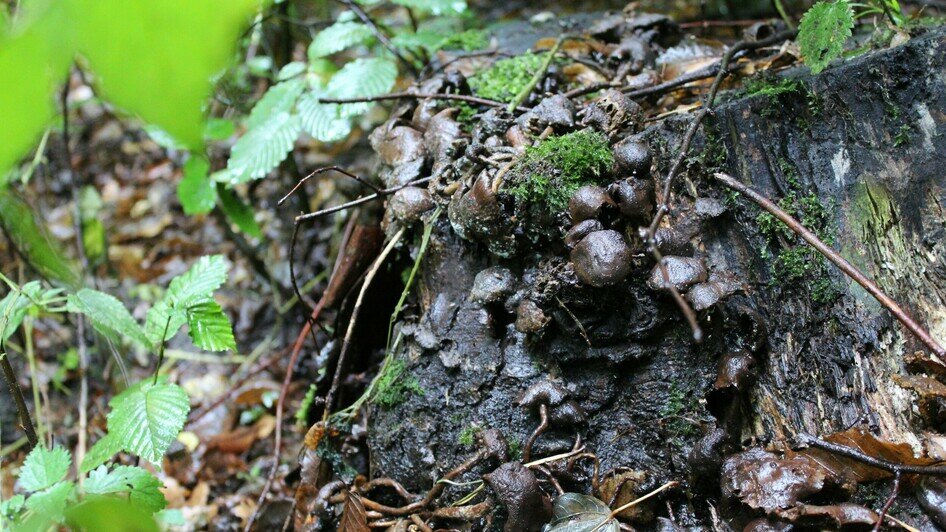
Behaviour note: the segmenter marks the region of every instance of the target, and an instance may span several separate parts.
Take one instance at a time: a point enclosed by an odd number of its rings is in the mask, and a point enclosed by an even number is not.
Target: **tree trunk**
[[[787,206],[900,303],[942,343],[946,338],[946,31],[937,30],[898,47],[849,60],[811,78],[803,68],[787,74],[802,83],[781,95],[749,95],[737,90],[711,114],[694,143],[676,193],[671,227],[691,226],[695,199],[712,198],[728,208],[724,214],[702,224],[689,253],[705,262],[713,280],[733,274],[742,289],[699,315],[708,337],[699,345],[691,340],[689,328],[668,294],[647,287],[653,263],[644,253],[635,257],[633,273],[619,285],[596,289],[578,282],[561,245],[503,260],[458,238],[443,215],[437,223],[423,264],[418,313],[397,324],[403,338],[397,353],[424,391],[391,408],[373,407],[368,431],[374,475],[390,475],[414,490],[423,490],[474,452],[467,435],[479,428],[496,428],[520,450],[538,424],[537,412],[516,404],[523,391],[541,380],[557,381],[588,415],[584,423],[554,427],[537,438],[533,458],[572,450],[576,437],[601,460],[601,471],[623,466],[645,474],[634,490],[640,495],[672,479],[683,482],[695,497],[674,499],[674,511],[684,524],[709,524],[710,505],[717,506],[720,458],[749,445],[784,444],[800,432],[825,435],[858,426],[939,457],[946,456],[939,431],[944,423],[927,409],[918,409],[915,379],[929,365],[907,363],[922,346],[862,289],[796,239],[769,223],[755,205],[723,189],[709,176],[719,168]],[[515,300],[533,300],[552,321],[539,335],[516,331],[514,305],[480,304],[469,296],[476,274],[494,264],[511,269],[517,279]],[[655,179],[662,180],[692,116],[676,115],[637,134],[655,150]],[[720,363],[738,352],[754,360],[755,383],[738,391],[714,389]]]

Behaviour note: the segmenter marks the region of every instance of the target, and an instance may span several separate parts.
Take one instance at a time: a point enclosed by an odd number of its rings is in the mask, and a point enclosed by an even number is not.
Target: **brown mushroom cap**
[[[621,234],[613,230],[604,230],[590,233],[577,244],[570,254],[575,273],[582,282],[591,286],[600,287],[617,283],[625,279],[630,272],[632,256],[631,251]]]

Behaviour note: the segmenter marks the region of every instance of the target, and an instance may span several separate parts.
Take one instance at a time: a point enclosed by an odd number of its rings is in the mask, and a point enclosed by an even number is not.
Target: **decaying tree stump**
[[[799,82],[780,94],[748,96],[737,90],[709,116],[692,148],[674,205],[686,206],[670,218],[671,228],[692,225],[695,199],[710,198],[726,212],[707,217],[686,251],[705,260],[712,278],[734,280],[742,288],[699,315],[708,337],[698,346],[669,296],[647,286],[653,264],[648,256],[634,256],[631,276],[617,286],[594,288],[578,282],[561,246],[506,260],[491,256],[483,247],[459,239],[444,215],[437,221],[419,280],[420,312],[397,324],[403,337],[398,354],[424,391],[391,408],[372,407],[368,436],[374,475],[388,475],[419,492],[474,452],[467,436],[479,428],[497,428],[513,446],[521,448],[540,421],[536,409],[516,404],[524,391],[538,381],[553,380],[582,408],[587,418],[553,426],[536,440],[532,457],[570,451],[577,439],[600,459],[602,471],[621,466],[642,473],[632,487],[640,495],[671,479],[686,482],[691,493],[705,494],[675,509],[686,524],[707,523],[707,502],[718,496],[720,459],[749,445],[783,445],[800,432],[824,435],[860,426],[934,456],[946,456],[938,398],[917,396],[918,376],[932,367],[912,355],[922,347],[862,289],[758,214],[762,211],[712,182],[711,171],[721,169],[792,208],[905,307],[941,341],[946,341],[946,31],[936,30],[896,48],[848,60],[812,78],[802,68],[786,75]],[[477,274],[493,265],[513,273],[509,286],[496,288],[515,303],[528,299],[550,323],[537,335],[516,330],[517,305],[470,296]],[[637,135],[655,151],[655,176],[664,176],[690,117],[682,115],[659,122]],[[754,378],[719,374],[721,360],[749,367]]]

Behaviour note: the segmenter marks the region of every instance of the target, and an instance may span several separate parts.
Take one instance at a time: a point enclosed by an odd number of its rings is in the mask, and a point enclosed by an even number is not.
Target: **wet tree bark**
[[[424,391],[391,408],[373,407],[368,436],[374,474],[392,476],[418,492],[474,452],[464,434],[480,428],[498,428],[514,446],[522,446],[538,423],[537,413],[516,405],[521,392],[539,380],[558,381],[588,414],[587,422],[554,428],[537,439],[533,457],[571,450],[577,436],[601,461],[602,470],[624,466],[644,474],[633,489],[640,495],[671,479],[685,482],[690,493],[706,495],[673,502],[682,523],[707,523],[709,504],[717,504],[719,458],[748,444],[779,445],[801,432],[825,435],[857,425],[935,456],[946,456],[937,408],[918,408],[922,374],[942,378],[943,372],[913,354],[923,347],[865,292],[817,256],[799,250],[800,244],[772,230],[755,206],[722,190],[708,175],[721,168],[774,199],[791,203],[850,261],[875,280],[942,343],[946,336],[946,31],[937,30],[895,48],[850,60],[812,78],[801,70],[787,74],[802,82],[797,89],[775,97],[733,94],[716,109],[695,142],[680,189],[680,204],[686,208],[698,198],[716,198],[728,211],[702,226],[689,253],[703,259],[713,275],[735,275],[743,289],[699,315],[709,337],[700,346],[690,342],[688,329],[669,297],[646,286],[652,264],[640,256],[630,277],[620,285],[597,289],[577,283],[566,254],[554,249],[505,262],[458,238],[443,217],[438,221],[423,265],[418,311],[397,324],[403,338],[398,354]],[[469,297],[477,272],[498,263],[516,273],[518,299],[534,300],[552,321],[539,336],[516,331],[512,306],[480,304]],[[689,118],[683,115],[658,123],[639,134],[656,151],[655,175],[664,176]],[[714,390],[720,362],[738,351],[754,359],[756,381],[737,392]],[[682,207],[670,225],[686,226],[689,209]],[[580,475],[564,488],[583,490]]]

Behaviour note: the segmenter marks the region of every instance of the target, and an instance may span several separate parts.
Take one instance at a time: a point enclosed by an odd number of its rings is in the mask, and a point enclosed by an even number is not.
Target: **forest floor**
[[[315,142],[299,145],[275,178],[255,181],[239,192],[252,206],[251,234],[220,214],[186,216],[176,199],[182,156],[97,100],[83,76],[74,73],[68,86],[70,148],[56,130],[44,140],[46,160],[38,164],[21,197],[47,226],[49,238],[68,248],[76,241],[72,178],[78,177],[89,273],[97,289],[118,296],[140,320],[168,282],[210,252],[228,257],[231,276],[216,298],[232,320],[238,349],[224,355],[198,352],[182,337],[168,343],[161,370],[188,392],[193,409],[158,473],[169,508],[181,511],[175,529],[367,529],[537,530],[554,519],[558,530],[689,529],[787,530],[795,526],[870,527],[886,511],[887,482],[856,492],[858,481],[899,479],[901,472],[809,450],[777,457],[771,448],[742,451],[742,406],[749,367],[759,363],[758,319],[740,305],[754,297],[745,280],[728,274],[704,251],[736,196],[715,183],[706,195],[709,171],[726,169],[707,134],[680,149],[681,134],[708,105],[754,99],[753,109],[777,113],[783,96],[805,100],[798,71],[800,53],[781,20],[700,23],[631,12],[511,26],[493,36],[488,53],[437,57],[442,67],[409,91],[474,96],[482,100],[406,97],[391,104],[388,120],[329,147]],[[36,357],[32,369],[23,357],[15,361],[41,438],[74,447],[79,429],[75,402],[80,382],[72,319],[41,319],[15,348]],[[94,341],[88,409],[89,438],[104,436],[108,401],[125,384],[153,373],[144,353],[131,351],[118,366],[108,343]],[[921,503],[903,503],[893,527],[946,525],[946,490],[932,480],[915,480]],[[14,492],[27,441],[16,425],[14,407],[4,399],[0,412],[4,499]],[[835,439],[870,457],[927,468],[936,460],[859,431]],[[677,160],[682,167],[673,231],[638,232],[659,214],[662,185]],[[857,53],[877,53],[942,30],[920,26],[879,36],[864,28]],[[32,277],[20,249],[33,243],[4,237],[0,242],[2,272],[21,284]],[[664,289],[669,276],[709,337],[699,359],[691,347],[697,330]],[[800,196],[793,212],[825,237],[832,220]],[[293,189],[308,170],[333,165],[371,179],[370,187],[332,171]],[[668,272],[655,268],[648,241],[674,261]],[[795,286],[808,297],[837,298],[830,286]],[[295,225],[297,214],[339,206],[339,210]],[[346,208],[345,202],[382,190],[382,199]],[[615,367],[639,375],[632,383],[610,378]],[[738,41],[748,52],[736,58],[726,54]],[[769,226],[772,241],[796,238]],[[666,439],[667,447],[655,452],[646,440]],[[496,103],[522,94],[509,111]],[[856,480],[838,470],[856,468]]]

